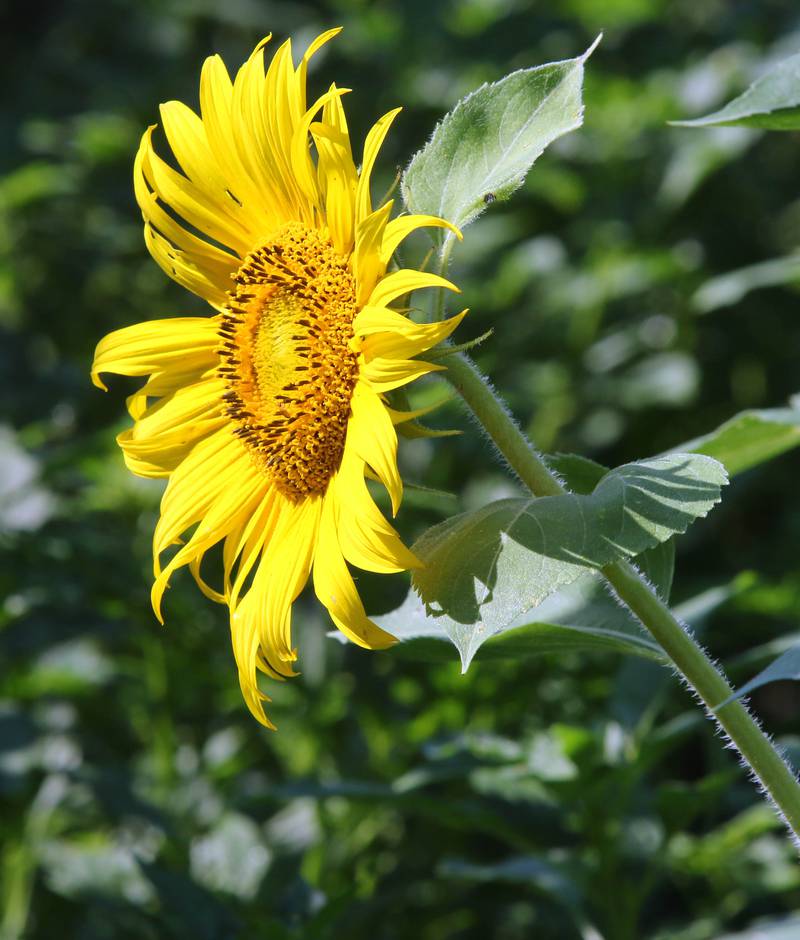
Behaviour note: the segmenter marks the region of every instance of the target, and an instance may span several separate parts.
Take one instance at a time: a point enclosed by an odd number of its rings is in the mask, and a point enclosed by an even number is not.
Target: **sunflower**
[[[395,427],[420,413],[391,409],[386,394],[440,367],[414,358],[450,335],[465,313],[441,323],[419,324],[391,305],[418,288],[457,288],[436,274],[409,269],[387,270],[397,247],[408,234],[423,226],[451,227],[444,219],[416,214],[391,218],[391,200],[373,210],[369,181],[379,149],[399,108],[379,118],[366,137],[360,169],[355,166],[341,97],[349,90],[333,86],[308,108],[305,81],[310,58],[340,30],[319,35],[295,68],[289,40],[278,49],[265,71],[263,40],[232,80],[218,55],[205,60],[200,79],[200,115],[176,100],[160,106],[162,127],[179,170],[155,154],[152,125],[144,134],[134,164],[134,185],[149,252],[170,277],[212,305],[208,316],[151,320],[112,332],[98,343],[92,370],[93,383],[104,389],[101,372],[148,378],[126,404],[135,424],[117,437],[129,470],[141,476],[168,478],[153,539],[153,609],[162,623],[162,596],[174,571],[187,565],[205,595],[229,607],[233,649],[243,696],[254,717],[269,728],[257,672],[279,680],[293,675],[297,653],[291,641],[291,608],[311,575],[316,594],[338,628],[354,643],[376,650],[395,641],[367,617],[348,566],[389,574],[420,565],[373,502],[366,477],[385,486],[395,515],[403,498]],[[210,586],[200,572],[204,553],[221,541],[223,566],[220,591]]]

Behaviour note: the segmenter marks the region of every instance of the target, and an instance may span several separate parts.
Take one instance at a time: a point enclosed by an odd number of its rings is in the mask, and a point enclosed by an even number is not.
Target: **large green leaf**
[[[452,630],[452,637],[446,630],[447,618],[430,614],[412,588],[398,609],[372,618],[400,641],[391,652],[404,658],[428,661],[449,661],[452,657],[452,646],[456,644],[465,672],[479,648],[483,659],[517,659],[552,653],[607,651],[663,662],[664,656],[660,648],[642,629],[635,617],[612,597],[599,574],[588,571],[575,581],[560,589],[499,633],[487,637],[477,632]],[[715,610],[750,583],[750,576],[744,575],[727,584],[707,590],[676,607],[675,612],[680,619],[697,628]],[[651,581],[662,596],[668,594],[668,585],[657,582],[651,573]],[[338,630],[328,634],[341,642],[347,642]],[[636,561],[641,568],[641,555]],[[673,539],[664,544],[674,545]]]
[[[575,581],[588,570],[596,569],[620,558],[631,558],[683,531],[698,517],[705,516],[720,498],[720,488],[728,481],[723,467],[716,461],[700,455],[671,455],[617,468],[606,475],[591,495],[566,495],[532,499],[505,499],[446,521],[427,531],[413,548],[427,565],[415,574],[414,583],[430,614],[438,619],[467,662],[485,639],[509,627],[559,589]]]
[[[580,126],[583,114],[582,91],[584,63],[597,44],[598,39],[588,51],[576,58],[513,72],[497,82],[484,85],[460,101],[436,127],[430,140],[412,159],[402,178],[402,194],[409,212],[439,216],[462,228],[475,219],[490,202],[507,198],[520,186],[533,163],[548,145],[558,137]]]
[[[677,126],[698,127],[725,125],[739,125],[757,127],[774,130],[800,130],[800,54],[796,54],[773,67],[752,84],[744,93],[719,110],[700,118],[671,122]]]
[[[400,656],[431,661],[446,661],[452,659],[452,646],[456,645],[462,665],[465,672],[480,647],[483,659],[516,659],[551,653],[604,651],[626,654],[660,661],[663,657],[659,646],[645,635],[636,619],[609,594],[598,573],[586,572],[574,581],[547,597],[543,602],[510,623],[500,632],[492,634],[458,623],[445,616],[432,614],[412,588],[402,605],[389,613],[372,618],[384,629],[396,636],[400,643],[394,648]]]
[[[579,454],[558,454],[546,454],[547,465],[553,470],[566,482],[568,490],[573,493],[589,494],[609,471],[607,467]],[[675,539],[669,539],[644,552],[636,558],[636,564],[665,601],[669,601],[669,596],[672,589],[672,577],[675,572]]]
[[[556,453],[545,457],[549,467],[559,475],[571,492],[585,495],[590,494],[609,471],[608,468],[590,459],[579,455],[566,453]],[[656,545],[636,557],[637,565],[655,587],[662,598],[669,602],[675,563],[675,547],[674,538]]]
[[[676,450],[683,452],[703,453],[721,462],[731,477],[800,445],[800,410],[792,400],[792,407],[761,410],[751,410],[740,413],[707,435],[682,444]]]

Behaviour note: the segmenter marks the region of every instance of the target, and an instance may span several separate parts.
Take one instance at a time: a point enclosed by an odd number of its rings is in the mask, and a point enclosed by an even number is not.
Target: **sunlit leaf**
[[[506,199],[520,186],[533,163],[552,141],[581,125],[583,114],[582,91],[584,63],[597,45],[599,39],[582,55],[576,58],[513,72],[497,82],[484,85],[460,101],[435,129],[430,140],[412,159],[402,178],[402,195],[410,212],[440,216],[462,229],[479,216],[489,203]]]
[[[619,467],[605,476],[591,495],[567,495],[533,499],[509,499],[496,502],[475,512],[465,513],[428,530],[413,547],[427,565],[415,574],[414,583],[431,616],[438,617],[466,664],[487,638],[514,624],[532,608],[588,570],[599,568],[617,559],[633,557],[683,531],[697,518],[705,516],[720,498],[720,490],[727,478],[720,463],[698,455],[674,455]]]
[[[719,125],[741,125],[776,130],[800,130],[800,53],[777,64],[758,79],[742,94],[719,110],[700,118],[671,122],[677,126],[700,127]]]
[[[452,645],[456,646],[465,672],[480,647],[482,659],[519,659],[552,653],[606,651],[658,660],[663,659],[659,646],[644,634],[638,622],[611,597],[598,576],[588,571],[509,624],[500,632],[488,635],[471,625],[460,624],[445,615],[432,615],[412,588],[401,606],[386,614],[372,618],[384,629],[396,636],[400,642],[394,649],[401,656],[429,661],[446,661],[452,658]]]
[[[571,492],[585,495],[591,493],[610,469],[590,459],[577,454],[557,453],[546,457],[547,463],[564,481]],[[675,564],[675,541],[671,539],[647,550],[637,557],[637,565],[655,587],[663,599],[669,601]]]

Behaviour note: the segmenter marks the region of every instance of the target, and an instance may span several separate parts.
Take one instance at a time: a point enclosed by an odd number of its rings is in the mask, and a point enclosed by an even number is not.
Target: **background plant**
[[[235,60],[268,29],[304,38],[335,21],[345,24],[343,39],[314,75],[314,82],[348,81],[356,131],[397,102],[407,106],[383,163],[386,183],[456,99],[510,69],[573,56],[607,29],[587,76],[585,127],[550,147],[511,203],[490,205],[452,261],[471,309],[471,335],[497,330],[475,353],[543,450],[585,453],[608,467],[657,453],[704,434],[740,410],[782,405],[796,390],[797,137],[750,128],[670,129],[665,121],[710,112],[743,90],[759,70],[799,48],[792,5],[605,4],[601,23],[592,4],[569,3],[558,18],[534,4],[466,3],[446,6],[331,4],[317,7],[84,4],[45,8],[45,28],[23,21],[4,32],[12,98],[3,115],[0,301],[3,335],[2,656],[3,928],[9,936],[166,937],[290,936],[497,937],[716,937],[746,933],[758,920],[785,921],[798,906],[798,869],[782,831],[710,726],[662,666],[609,649],[519,656],[484,645],[466,676],[445,643],[390,654],[366,655],[329,640],[311,602],[300,625],[303,677],[275,695],[279,735],[263,735],[243,714],[230,664],[224,618],[177,582],[166,634],[152,621],[147,609],[148,543],[159,491],[128,477],[112,444],[123,384],[113,398],[93,394],[86,377],[94,337],[144,314],[188,313],[188,302],[146,258],[129,183],[132,149],[160,99],[192,95],[200,59],[215,50]],[[798,514],[793,509],[796,454],[737,475],[719,508],[680,541],[674,602],[740,684],[796,640]],[[415,493],[401,522],[409,539],[453,513],[519,494],[456,406],[433,420],[468,432],[449,441],[407,441],[405,475],[458,497]],[[797,688],[782,683],[758,690],[752,700],[768,729],[792,750]],[[396,608],[408,586],[363,583],[374,611]]]

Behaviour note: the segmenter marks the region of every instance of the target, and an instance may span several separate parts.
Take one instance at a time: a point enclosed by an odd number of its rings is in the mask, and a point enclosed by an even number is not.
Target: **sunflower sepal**
[[[434,362],[440,361],[450,356],[461,353],[470,351],[480,345],[493,335],[495,329],[491,328],[473,340],[458,344],[453,344],[446,340],[426,352],[426,358]]]

